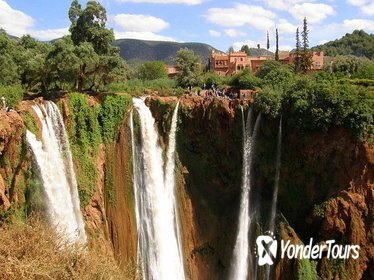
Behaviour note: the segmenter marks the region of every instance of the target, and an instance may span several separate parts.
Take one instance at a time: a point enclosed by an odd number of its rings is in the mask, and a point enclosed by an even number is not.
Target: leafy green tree
[[[287,89],[292,82],[293,82],[294,74],[288,67],[284,66],[280,66],[273,69],[263,77],[263,84],[267,86],[273,87],[275,89],[283,89],[283,90]]]
[[[282,64],[278,61],[271,60],[267,60],[261,65],[259,69],[256,73],[256,75],[257,77],[262,79],[271,71],[276,68],[280,67],[281,65]]]
[[[185,48],[178,50],[176,57],[176,66],[179,70],[179,73],[177,77],[178,84],[183,87],[190,86],[194,86],[202,83],[200,78],[201,72],[201,60],[199,56],[195,54],[192,50]]]
[[[0,29],[0,84],[5,85],[11,85],[19,82],[18,73],[18,67],[14,59],[16,50],[16,44],[15,40],[9,38],[3,29]]]
[[[352,56],[337,56],[332,63],[332,72],[341,74],[350,77],[355,74],[358,70],[361,62],[359,58]]]
[[[73,0],[69,12],[69,18],[71,22],[70,30],[72,41],[76,47],[76,54],[80,60],[77,89],[82,92],[83,88],[94,89],[98,89],[102,86],[106,85],[112,81],[119,80],[124,73],[126,66],[119,56],[119,49],[110,45],[114,40],[113,30],[106,28],[107,17],[105,8],[98,2],[92,1],[88,1],[85,9],[83,9],[77,0]]]
[[[352,76],[353,78],[368,79],[374,80],[374,61],[367,60],[363,60],[360,64],[358,68],[356,73]]]
[[[229,53],[230,54],[235,52],[233,46],[230,46],[228,50],[227,49],[227,53]]]
[[[242,89],[249,89],[254,90],[261,85],[261,80],[255,76],[253,74],[248,68],[246,68],[239,74],[238,81],[239,87]]]
[[[203,78],[203,82],[207,88],[210,88],[213,84],[215,85],[222,86],[223,82],[223,77],[218,74],[215,72],[208,72],[204,74]]]
[[[243,45],[240,50],[240,51],[245,52],[249,57],[250,55],[250,49],[248,45]]]
[[[279,117],[281,113],[283,96],[281,90],[272,88],[273,87],[265,87],[256,97],[254,101],[254,109],[260,112],[273,119]]]
[[[142,64],[138,67],[137,71],[137,75],[140,79],[145,80],[153,80],[162,78],[166,78],[168,75],[165,63],[162,61],[150,61]]]

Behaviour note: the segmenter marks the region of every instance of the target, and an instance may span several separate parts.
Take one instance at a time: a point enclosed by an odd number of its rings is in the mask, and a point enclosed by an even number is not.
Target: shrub
[[[17,279],[21,280],[32,279],[104,279],[134,279],[135,273],[135,266],[129,268],[125,271],[121,271],[112,257],[105,254],[99,247],[92,242],[86,250],[73,245],[67,245],[60,247],[63,242],[60,236],[57,236],[54,231],[39,219],[34,217],[26,224],[18,222],[6,225],[0,228],[0,237],[2,241],[0,245],[0,279]]]
[[[14,108],[18,107],[19,102],[22,101],[23,97],[24,91],[20,85],[8,86],[4,86],[0,85],[0,97],[4,96],[6,99],[6,105]],[[1,101],[0,105],[1,109],[3,105]]]

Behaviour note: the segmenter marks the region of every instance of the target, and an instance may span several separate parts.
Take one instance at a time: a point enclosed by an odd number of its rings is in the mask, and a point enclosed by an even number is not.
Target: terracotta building
[[[249,56],[244,52],[236,52],[227,54],[221,53],[212,52],[210,59],[210,70],[215,72],[223,76],[227,75],[231,75],[239,72],[246,68],[251,68],[252,72],[256,73],[262,64],[268,60],[274,60],[274,55],[256,56]],[[323,70],[324,62],[324,52],[313,52],[312,57],[312,64],[311,69],[316,71]],[[290,64],[294,63],[295,59],[295,52],[279,51],[279,62],[283,64]]]
[[[227,54],[212,52],[210,59],[210,70],[214,71],[223,76],[227,75],[231,75],[241,71],[248,67],[251,67],[251,64],[249,58],[245,52],[236,52]]]

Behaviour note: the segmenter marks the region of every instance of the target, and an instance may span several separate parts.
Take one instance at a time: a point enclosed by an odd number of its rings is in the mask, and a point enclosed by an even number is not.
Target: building
[[[211,54],[210,63],[210,70],[215,72],[223,76],[235,74],[247,68],[252,66],[251,65],[249,58],[245,52],[237,52],[226,54],[221,53],[217,53],[213,51]]]
[[[173,78],[177,76],[179,73],[179,69],[178,71],[177,67],[173,66],[168,66],[170,65],[166,66],[166,68],[168,75],[169,78]]]
[[[223,76],[235,74],[247,68],[251,69],[253,73],[256,73],[262,64],[267,61],[275,59],[273,55],[253,56],[249,56],[244,52],[236,52],[227,54],[221,53],[217,53],[213,51],[210,58],[210,70],[215,72]],[[321,52],[312,52],[312,63],[311,70],[316,71],[323,70],[324,62],[324,54],[321,50]],[[279,51],[279,63],[286,65],[293,64],[296,56],[294,51],[290,52],[286,51]]]

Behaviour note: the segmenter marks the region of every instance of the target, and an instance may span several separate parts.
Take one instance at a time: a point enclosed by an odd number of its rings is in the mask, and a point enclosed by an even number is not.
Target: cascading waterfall
[[[248,276],[248,269],[251,265],[251,251],[249,245],[249,230],[251,221],[250,204],[251,176],[251,170],[253,151],[254,144],[261,117],[262,116],[258,114],[252,134],[251,135],[253,112],[250,107],[246,123],[244,126],[244,113],[242,108],[243,138],[243,153],[242,188],[239,216],[238,230],[234,250],[230,274],[230,279],[235,280],[246,280]]]
[[[270,219],[269,230],[274,233],[275,224],[276,210],[277,200],[278,190],[280,175],[281,155],[281,149],[282,129],[282,118],[281,118],[279,123],[278,134],[277,147],[276,164],[276,168],[274,184],[274,188],[272,201],[271,214]]]
[[[169,135],[168,149],[166,155],[166,165],[164,163],[162,150],[158,143],[158,134],[155,127],[155,121],[149,109],[142,99],[134,98],[133,102],[140,119],[140,133],[141,145],[140,147],[135,143],[133,125],[130,125],[133,149],[133,157],[134,187],[138,236],[138,242],[143,274],[143,279],[156,279],[160,280],[167,279],[184,279],[184,269],[181,245],[179,234],[178,214],[176,209],[175,184],[175,177],[174,173],[175,165],[174,155],[175,149],[175,138],[177,123],[177,119],[178,103],[173,113],[171,129]]]
[[[276,210],[278,191],[279,182],[280,176],[281,154],[281,150],[282,128],[282,116],[280,119],[278,131],[277,147],[276,162],[276,166],[274,182],[274,186],[270,216],[269,229],[270,232],[274,233],[275,227]],[[265,268],[265,279],[270,279],[271,268],[268,264]]]
[[[55,103],[48,101],[41,105],[33,105],[32,107],[39,119],[42,125],[42,134],[40,142],[33,133],[27,130],[26,137],[29,148],[34,157],[35,162],[41,178],[44,192],[46,199],[47,215],[50,222],[56,229],[57,232],[63,236],[67,242],[76,242],[84,244],[87,238],[81,213],[76,179],[73,167],[72,157],[66,132],[61,115]]]

